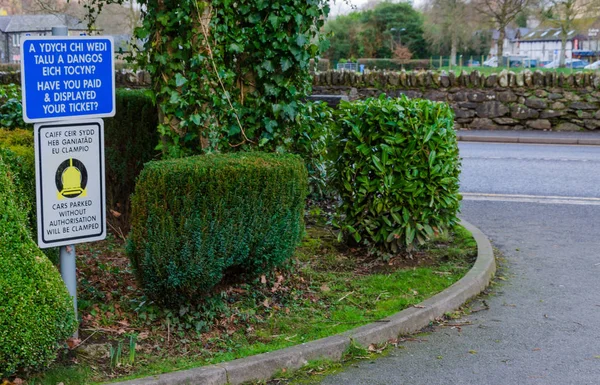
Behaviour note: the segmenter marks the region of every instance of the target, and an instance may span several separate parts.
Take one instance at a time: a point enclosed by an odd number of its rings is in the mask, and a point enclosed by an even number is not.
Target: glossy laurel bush
[[[424,242],[442,228],[449,227],[456,223],[460,200],[459,189],[460,162],[452,110],[447,104],[407,98],[388,99],[383,94],[380,98],[350,103],[342,102],[337,119],[337,126],[332,148],[334,158],[332,179],[339,192],[342,202],[338,211],[338,223],[344,235],[384,253],[394,253]]]

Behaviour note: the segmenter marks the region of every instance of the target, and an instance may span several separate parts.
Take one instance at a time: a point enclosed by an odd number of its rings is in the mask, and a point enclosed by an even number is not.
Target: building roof
[[[561,40],[559,22],[554,20],[546,20],[535,29],[521,36],[520,41],[554,41]],[[598,25],[598,18],[581,18],[573,20],[573,25],[569,30],[567,34],[567,40],[572,40],[576,38],[583,39],[588,39],[588,32],[594,25]]]
[[[7,33],[28,32],[47,32],[51,31],[53,27],[62,25],[66,26],[71,30],[87,31],[87,26],[78,19],[69,15],[60,15],[46,14],[44,15],[22,15],[0,16],[0,31]]]
[[[505,38],[511,41],[514,41],[518,39],[525,34],[529,32],[529,28],[506,28],[505,31]],[[494,40],[498,40],[500,35],[500,31],[498,30],[493,30],[492,33],[492,39]]]

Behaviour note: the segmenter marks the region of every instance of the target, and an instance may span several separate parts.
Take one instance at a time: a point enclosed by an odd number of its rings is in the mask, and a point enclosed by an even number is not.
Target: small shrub
[[[406,71],[414,70],[431,69],[431,64],[429,59],[418,59],[406,60],[390,59],[368,58],[362,58],[357,61],[359,65],[365,65],[365,69],[370,69],[399,71],[403,69],[408,70]]]
[[[0,156],[0,378],[7,377],[20,370],[41,369],[50,363],[55,357],[59,344],[71,335],[75,329],[76,323],[71,300],[57,270],[37,247],[30,237],[26,224],[27,220],[26,213],[14,198],[19,195],[13,184],[12,174],[6,165],[2,155]]]
[[[252,152],[221,155],[206,155],[173,160],[149,162],[140,175],[132,201],[132,224],[127,251],[138,279],[149,298],[168,305],[197,302],[230,272],[256,274],[267,271],[290,258],[303,233],[303,213],[307,188],[307,173],[302,159],[297,156]]]
[[[335,156],[333,181],[340,194],[342,203],[339,209],[341,234],[350,235],[356,241],[387,252],[396,252],[402,248],[423,242],[440,228],[451,226],[457,222],[457,213],[459,209],[459,184],[460,162],[452,111],[448,105],[424,100],[411,100],[407,98],[388,99],[383,95],[379,98],[352,103],[342,102],[337,121],[339,126],[333,142]]]
[[[0,86],[0,126],[8,129],[12,129],[20,127],[26,127],[26,123],[23,121],[22,114],[21,92],[18,86],[14,84],[10,84],[8,85]]]
[[[10,131],[6,130],[0,129],[0,154],[4,159],[7,166],[10,170],[13,183],[17,192],[15,198],[17,203],[27,215],[27,224],[33,240],[37,240],[36,194],[35,175],[35,159],[33,145],[33,132],[28,130],[16,129]],[[59,252],[59,248],[49,248],[42,251],[54,264],[58,264]]]

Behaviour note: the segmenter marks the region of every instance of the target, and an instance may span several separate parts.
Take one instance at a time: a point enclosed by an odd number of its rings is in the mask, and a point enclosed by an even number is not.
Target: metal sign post
[[[76,254],[75,247],[73,244],[66,246],[60,246],[59,253],[60,274],[64,281],[70,296],[72,296],[75,315],[76,319],[78,319],[77,289],[76,266]],[[68,36],[68,29],[66,26],[52,27],[52,36]],[[74,338],[78,338],[78,329],[74,333]],[[39,225],[38,227],[38,234],[39,232]]]
[[[24,37],[21,47],[21,77],[23,101],[23,119],[29,123],[34,123],[36,174],[38,244],[40,248],[60,246],[60,273],[73,300],[74,311],[77,317],[77,288],[75,244],[105,239],[106,235],[103,120],[98,118],[115,116],[115,82],[113,43],[112,37],[68,36],[68,27],[53,27],[51,37]]]

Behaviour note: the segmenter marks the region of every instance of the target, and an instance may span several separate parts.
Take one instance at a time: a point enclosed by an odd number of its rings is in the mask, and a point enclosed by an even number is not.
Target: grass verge
[[[399,255],[386,261],[366,255],[364,249],[349,249],[341,247],[334,241],[334,235],[327,226],[314,224],[308,227],[306,236],[294,259],[284,269],[251,279],[247,283],[225,282],[200,305],[167,310],[147,301],[137,286],[123,251],[123,243],[115,238],[78,247],[78,258],[81,328],[81,340],[71,342],[59,361],[45,373],[29,376],[27,384],[55,385],[61,382],[65,385],[122,380],[212,364],[278,349],[340,333],[382,318],[414,305],[452,285],[469,270],[476,256],[476,243],[467,231],[459,226],[409,255]]]

